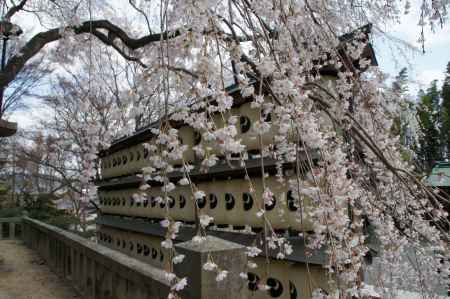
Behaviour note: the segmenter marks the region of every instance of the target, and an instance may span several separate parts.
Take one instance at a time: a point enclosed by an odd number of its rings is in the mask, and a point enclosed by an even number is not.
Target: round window
[[[199,209],[203,209],[206,205],[206,199],[204,195],[202,198],[197,199],[197,205]]]
[[[281,296],[283,292],[283,288],[282,283],[278,280],[274,278],[268,278],[267,280],[267,284],[270,288],[268,291],[269,295],[273,298],[276,298]]]
[[[240,129],[241,133],[245,133],[249,131],[251,126],[251,123],[249,118],[245,116],[240,116]]]
[[[272,198],[272,202],[269,204],[266,203],[265,206],[265,210],[268,211],[273,210],[276,204],[276,199],[274,195]]]
[[[194,142],[194,146],[200,144],[201,140],[202,140],[202,136],[200,132],[196,131],[194,131],[194,138],[193,136]]]
[[[235,204],[235,200],[234,196],[230,193],[226,193],[225,196],[225,206],[227,210],[232,210],[234,208]]]
[[[211,193],[210,195],[209,193],[210,209],[212,209],[216,208],[218,203],[218,199],[216,195]]]
[[[186,198],[182,195],[180,195],[179,198],[179,208],[181,209],[185,207],[186,203]]]
[[[253,199],[250,193],[243,193],[243,207],[245,211],[246,211],[250,210],[253,206]]]
[[[287,193],[287,198],[286,196],[288,208],[289,210],[294,212],[298,210],[295,199],[293,196],[293,191],[291,190],[290,189]]]
[[[260,280],[259,276],[253,273],[249,272],[247,275],[248,279],[248,289],[251,291],[257,291],[258,289],[259,280]]]

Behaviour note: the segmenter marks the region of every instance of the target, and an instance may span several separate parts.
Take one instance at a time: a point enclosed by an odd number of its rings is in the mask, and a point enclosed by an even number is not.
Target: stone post
[[[11,239],[15,239],[15,224],[14,222],[10,222],[9,225],[9,238]]]
[[[208,235],[203,242],[199,243],[189,241],[177,244],[175,248],[178,253],[186,256],[183,262],[175,265],[175,272],[179,278],[187,277],[188,281],[188,286],[181,294],[182,298],[197,298],[205,299],[209,298],[222,299],[241,299],[246,298],[246,281],[239,276],[240,272],[245,272],[247,257],[245,252],[245,248],[241,245]],[[209,254],[220,269],[228,271],[228,275],[223,281],[216,282],[217,271],[204,271],[203,266],[208,260]]]

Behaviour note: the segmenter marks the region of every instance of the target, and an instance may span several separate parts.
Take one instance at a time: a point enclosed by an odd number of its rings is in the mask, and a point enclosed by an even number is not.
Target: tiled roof
[[[436,187],[450,187],[450,162],[438,162],[432,170],[431,174],[425,180],[427,184]]]

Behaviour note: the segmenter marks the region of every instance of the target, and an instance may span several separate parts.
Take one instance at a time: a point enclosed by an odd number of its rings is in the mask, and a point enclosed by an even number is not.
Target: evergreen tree
[[[439,92],[437,86],[437,80],[435,80],[431,83],[431,87],[427,89],[426,93],[422,90],[419,91],[419,103],[417,113],[420,128],[419,141],[419,148],[417,154],[419,159],[422,163],[424,168],[429,171],[433,166],[434,162],[442,159],[440,144],[440,136],[438,128],[439,124]]]
[[[437,86],[438,80],[434,80],[431,82],[431,86],[427,89],[427,91],[426,95],[431,98],[430,99],[432,109],[433,113],[437,113],[440,109],[440,104],[439,106],[440,98],[440,93]],[[436,114],[436,121],[440,121],[438,116],[440,115]]]
[[[407,100],[408,84],[408,79],[407,68],[402,68],[398,75],[395,78],[395,80],[392,84],[392,92],[398,96],[398,100],[400,104],[400,110],[398,114],[394,116],[393,123],[391,130],[392,134],[400,137],[400,141],[403,146],[408,147],[409,145],[407,141],[407,133],[409,122],[406,116],[411,111],[411,107],[412,103]]]
[[[399,94],[404,95],[408,92],[408,77],[407,68],[405,67],[401,69],[399,73],[395,78],[395,80],[392,87],[394,92],[398,92]]]
[[[450,61],[447,65],[445,80],[444,81],[441,92],[442,102],[440,112],[440,131],[441,135],[442,151],[444,152],[443,156],[446,158],[450,158]]]

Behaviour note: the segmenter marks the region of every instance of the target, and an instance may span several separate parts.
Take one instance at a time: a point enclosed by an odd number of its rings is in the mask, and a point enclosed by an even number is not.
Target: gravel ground
[[[56,275],[45,265],[43,260],[31,250],[25,247],[20,241],[2,240],[0,243],[0,299],[69,299],[80,298],[70,286]]]

